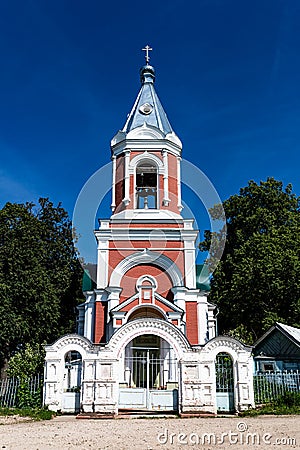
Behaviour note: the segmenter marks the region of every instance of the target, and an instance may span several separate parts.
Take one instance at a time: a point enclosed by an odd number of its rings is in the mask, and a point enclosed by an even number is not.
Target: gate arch
[[[137,319],[124,325],[113,335],[108,344],[108,349],[115,352],[117,358],[119,358],[126,345],[136,337],[143,335],[147,335],[152,334],[160,337],[169,343],[173,348],[178,359],[181,359],[184,353],[190,350],[190,345],[186,338],[180,330],[169,322],[166,322],[159,319],[151,318],[143,318],[141,319]]]

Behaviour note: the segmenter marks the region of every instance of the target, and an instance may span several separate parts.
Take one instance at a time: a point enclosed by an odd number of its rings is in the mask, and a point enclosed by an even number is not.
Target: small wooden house
[[[253,348],[255,367],[255,372],[264,371],[289,371],[300,370],[300,328],[297,328],[276,322],[265,334],[256,341]]]

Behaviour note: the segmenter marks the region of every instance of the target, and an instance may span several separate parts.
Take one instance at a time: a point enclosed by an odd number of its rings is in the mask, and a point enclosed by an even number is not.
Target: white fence
[[[289,372],[285,371],[281,371],[279,372],[260,372],[254,375],[254,389],[255,403],[258,404],[269,403],[277,399],[281,396],[287,393],[294,393],[295,395],[300,393],[300,371]]]
[[[254,387],[255,403],[260,404],[269,403],[274,401],[286,393],[296,394],[294,395],[300,394],[300,371],[294,372],[260,372],[254,375]],[[0,407],[14,407],[18,406],[18,390],[21,384],[20,379],[12,377],[0,380]],[[29,379],[26,383],[28,387],[28,392],[32,396],[39,393],[42,387],[43,379],[42,375],[39,374]]]

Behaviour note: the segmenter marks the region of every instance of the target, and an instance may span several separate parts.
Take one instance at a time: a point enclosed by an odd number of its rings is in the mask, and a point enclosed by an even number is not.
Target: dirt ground
[[[142,419],[136,418],[97,420],[77,419],[72,416],[61,416],[50,421],[30,422],[20,422],[16,417],[7,421],[3,420],[0,426],[0,450],[14,450],[79,449],[85,450],[95,449],[99,450],[106,449],[138,449],[142,450],[159,449],[174,449],[199,448],[203,450],[226,449],[236,450],[250,448],[264,450],[275,449],[300,449],[300,416],[262,416],[255,418],[240,418],[236,417],[218,418],[191,418],[187,419],[167,418],[152,418]]]

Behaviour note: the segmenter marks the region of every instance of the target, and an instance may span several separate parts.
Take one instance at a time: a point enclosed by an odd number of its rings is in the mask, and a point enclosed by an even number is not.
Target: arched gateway
[[[119,391],[118,404],[119,408],[126,409],[178,410],[179,363],[185,353],[190,349],[190,345],[182,332],[176,327],[167,321],[155,318],[139,318],[128,323],[115,333],[109,343],[109,348],[116,352],[116,356],[119,361]]]
[[[251,349],[230,338],[216,336],[216,306],[208,302],[208,292],[196,283],[196,240],[199,232],[193,228],[193,219],[184,219],[181,214],[181,142],[173,130],[154,88],[155,69],[147,63],[140,71],[141,89],[124,126],[111,140],[112,166],[112,214],[109,220],[99,220],[100,226],[94,233],[98,243],[96,287],[84,292],[86,300],[78,309],[78,334],[65,336],[46,348],[44,402],[50,409],[88,413],[117,414],[120,409],[176,410],[183,414],[216,413],[221,386],[229,386],[228,379],[221,385],[221,374],[231,374],[230,388],[234,392],[225,392],[231,409],[244,410],[253,404]],[[219,354],[229,355],[222,366]]]

